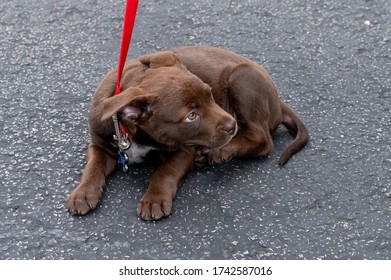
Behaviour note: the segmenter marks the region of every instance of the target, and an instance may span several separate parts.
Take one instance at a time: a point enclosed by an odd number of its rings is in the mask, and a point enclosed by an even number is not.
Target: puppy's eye
[[[196,113],[194,112],[190,112],[192,113],[189,113],[185,120],[185,122],[192,122],[198,118],[200,116]]]

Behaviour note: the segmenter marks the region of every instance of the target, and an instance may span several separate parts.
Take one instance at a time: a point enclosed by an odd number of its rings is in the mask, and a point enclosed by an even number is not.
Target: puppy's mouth
[[[234,137],[235,136],[233,136],[229,137],[226,141],[211,141],[211,143],[210,144],[205,146],[205,147],[210,148],[218,148],[223,146],[229,143]]]
[[[223,146],[227,144],[237,135],[238,131],[238,127],[236,125],[234,132],[230,135],[227,137],[223,139],[215,139],[218,137],[212,137],[212,139],[206,143],[202,141],[202,142],[193,141],[189,141],[185,143],[183,143],[183,146],[188,147],[202,147],[210,149],[215,148],[217,148]]]
[[[216,137],[218,136],[212,137],[212,138],[210,142],[206,147],[211,148],[216,148],[221,147],[227,144],[237,135],[239,130],[239,127],[236,123],[235,126],[229,134],[225,134],[224,137]]]
[[[194,147],[198,146],[198,145],[190,143],[185,143],[184,146],[187,147]]]

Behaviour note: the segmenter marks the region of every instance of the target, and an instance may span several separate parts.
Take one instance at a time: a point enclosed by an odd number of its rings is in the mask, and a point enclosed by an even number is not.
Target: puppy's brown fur
[[[207,161],[211,164],[221,163],[234,157],[247,156],[268,156],[273,148],[272,134],[282,122],[296,139],[284,151],[280,158],[280,165],[284,165],[292,155],[304,147],[308,139],[307,129],[290,107],[280,100],[275,86],[269,75],[262,67],[239,55],[220,49],[208,47],[185,47],[143,56],[128,63],[124,70],[121,95],[113,96],[117,77],[115,70],[110,71],[97,88],[89,113],[89,122],[91,138],[87,156],[87,163],[79,185],[68,198],[69,211],[73,214],[84,215],[98,204],[106,179],[115,169],[117,165],[116,149],[111,145],[114,128],[111,118],[112,114],[118,114],[120,120],[128,129],[136,148],[130,159],[137,163],[143,153],[151,149],[169,151],[169,157],[153,174],[147,191],[136,208],[138,213],[144,220],[156,220],[170,214],[172,210],[172,202],[181,181],[197,162]]]

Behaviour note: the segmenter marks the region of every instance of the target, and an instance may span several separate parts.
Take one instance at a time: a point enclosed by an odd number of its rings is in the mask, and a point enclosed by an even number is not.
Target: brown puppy
[[[280,158],[280,165],[284,165],[292,155],[304,147],[308,139],[307,129],[290,107],[280,100],[275,86],[271,78],[262,67],[241,56],[225,50],[209,47],[184,47],[143,56],[128,63],[124,69],[121,94],[114,96],[117,75],[115,70],[110,71],[97,88],[89,113],[89,124],[91,137],[87,157],[87,163],[79,185],[68,198],[69,211],[73,214],[84,215],[98,204],[106,179],[117,167],[117,153],[113,143],[114,126],[111,117],[116,113],[120,121],[128,130],[131,135],[132,146],[126,151],[130,162],[139,162],[146,153],[153,149],[169,152],[169,157],[154,173],[150,181],[148,189],[136,209],[140,217],[146,220],[157,220],[170,214],[172,210],[172,202],[181,181],[197,162],[201,162],[206,159],[210,164],[220,163],[239,156],[268,156],[273,147],[271,135],[282,122],[296,139],[284,151]]]

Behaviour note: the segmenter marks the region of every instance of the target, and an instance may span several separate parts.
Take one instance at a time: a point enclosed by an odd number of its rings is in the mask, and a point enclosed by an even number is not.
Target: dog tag
[[[118,162],[122,168],[123,171],[126,172],[129,170],[128,164],[129,160],[129,158],[127,154],[121,151],[118,151]]]

